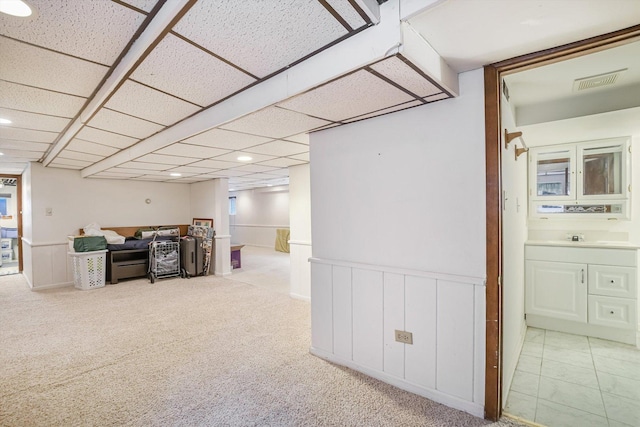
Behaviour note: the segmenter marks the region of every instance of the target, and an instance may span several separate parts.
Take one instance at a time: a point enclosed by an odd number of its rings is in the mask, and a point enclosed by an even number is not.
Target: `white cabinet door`
[[[526,313],[579,322],[587,322],[587,265],[585,264],[538,261],[526,261]]]

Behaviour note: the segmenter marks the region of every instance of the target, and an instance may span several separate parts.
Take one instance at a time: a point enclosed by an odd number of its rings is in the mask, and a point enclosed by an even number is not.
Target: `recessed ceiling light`
[[[237,190],[234,189],[229,189],[230,192],[235,191]]]
[[[32,14],[32,10],[30,6],[21,0],[0,0],[0,12],[10,15],[20,17],[27,17]]]
[[[12,122],[11,120],[3,118],[0,118],[0,124],[11,124]]]
[[[183,175],[181,173],[177,173],[173,172],[175,173],[170,173],[170,176],[175,177],[179,177]]]
[[[248,156],[241,156],[237,157],[237,160],[242,161],[248,161],[252,160],[252,157]]]

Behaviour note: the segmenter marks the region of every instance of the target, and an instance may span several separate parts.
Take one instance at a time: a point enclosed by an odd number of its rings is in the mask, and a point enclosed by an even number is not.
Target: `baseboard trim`
[[[32,286],[32,284],[27,280],[30,286],[32,291],[36,291],[52,289],[69,287],[73,287],[75,283],[71,282],[68,282],[53,284],[44,285],[36,287]]]
[[[310,302],[310,296],[306,296],[293,293],[290,293],[289,296],[294,299]]]
[[[334,363],[344,366],[394,386],[401,389],[418,395],[450,407],[463,411],[480,418],[484,418],[484,405],[479,404],[463,400],[457,397],[452,396],[433,389],[428,389],[382,372],[359,365],[350,360],[343,359],[325,351],[312,347],[309,352],[313,355]]]

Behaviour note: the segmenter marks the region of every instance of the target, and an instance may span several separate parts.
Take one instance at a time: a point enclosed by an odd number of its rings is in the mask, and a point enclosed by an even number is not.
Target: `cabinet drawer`
[[[589,303],[588,315],[590,324],[593,324],[628,329],[635,329],[636,325],[636,300],[620,298],[590,295],[588,299]]]
[[[589,265],[588,270],[589,294],[628,298],[636,298],[636,282],[637,272],[636,268],[599,265]]]

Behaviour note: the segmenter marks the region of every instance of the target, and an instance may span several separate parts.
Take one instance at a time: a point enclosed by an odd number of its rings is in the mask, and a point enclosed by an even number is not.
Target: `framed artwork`
[[[211,227],[213,226],[213,219],[201,218],[193,218],[192,221],[192,225],[198,226]]]

